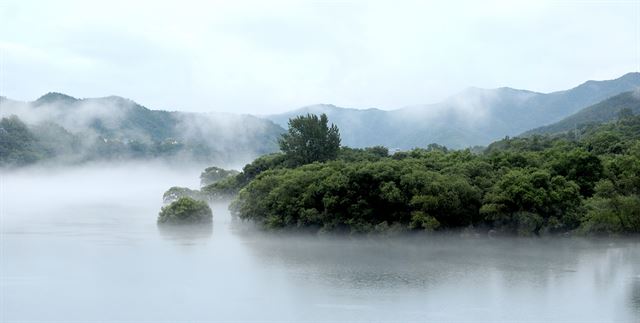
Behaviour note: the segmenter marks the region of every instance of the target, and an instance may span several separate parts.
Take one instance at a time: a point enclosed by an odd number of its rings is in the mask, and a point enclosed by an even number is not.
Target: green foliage
[[[426,231],[433,231],[440,227],[440,222],[432,216],[430,216],[425,213],[421,211],[415,211],[411,213],[411,220],[409,226],[410,229],[423,229]]]
[[[180,197],[179,199],[166,206],[162,207],[158,219],[158,224],[187,224],[208,223],[212,223],[212,211],[206,202],[197,200],[187,197]]]
[[[522,169],[513,169],[508,172],[485,194],[484,203],[479,211],[491,222],[493,227],[505,227],[518,230],[522,229],[521,225],[523,221],[527,223],[525,227],[533,233],[538,233],[549,219],[554,219],[562,218],[566,229],[574,229],[577,225],[574,215],[580,204],[581,198],[578,185],[560,176],[551,176],[549,172],[544,170]],[[532,227],[531,223],[538,224]]]
[[[213,166],[207,168],[201,173],[200,178],[201,186],[205,186],[213,184],[229,177],[235,176],[239,174],[239,172],[235,170],[227,170]]]
[[[337,157],[340,146],[340,136],[338,128],[334,125],[328,126],[328,118],[324,113],[318,117],[317,115],[307,114],[307,116],[300,116],[290,119],[288,133],[283,134],[279,142],[280,148],[285,155],[290,165],[297,166],[307,164],[314,162],[321,162],[334,159]]]
[[[619,185],[607,179],[598,182],[595,188],[596,195],[586,201],[587,212],[583,220],[582,231],[588,233],[603,233],[640,232],[640,195],[637,193],[640,188],[637,183],[627,187],[625,184]]]
[[[233,198],[239,191],[244,185],[242,181],[242,174],[238,174],[238,175],[225,178],[215,183],[206,186],[201,189],[201,192],[211,201],[218,201]]]
[[[451,174],[445,175],[429,171],[415,159],[395,160],[387,158],[374,162],[363,161],[347,163],[339,161],[307,165],[293,169],[270,170],[261,174],[241,191],[234,205],[235,211],[241,218],[257,221],[270,228],[299,227],[311,227],[327,231],[344,230],[351,232],[370,232],[382,223],[432,230],[438,227],[437,223],[441,223],[446,227],[455,227],[471,225],[474,219],[473,210],[480,204],[480,192],[469,184],[465,177]],[[412,217],[412,212],[423,212],[424,223]]]
[[[591,196],[596,182],[602,177],[604,169],[600,159],[597,155],[580,148],[577,148],[569,152],[561,155],[557,158],[550,162],[553,172],[575,182],[579,185],[581,194],[584,196]]]
[[[254,221],[269,229],[302,228],[321,231],[368,232],[417,230],[432,231],[473,227],[499,230],[521,235],[571,232],[594,233],[640,233],[640,117],[628,116],[614,123],[582,128],[579,132],[557,136],[538,136],[522,138],[507,138],[491,145],[481,155],[470,150],[452,151],[437,146],[396,153],[391,156],[382,148],[363,149],[341,148],[336,160],[293,167],[287,163],[287,154],[267,156],[247,166],[237,178],[239,193],[231,207],[233,212],[242,219]]]
[[[175,186],[177,187],[172,187],[163,194],[163,199],[164,203],[171,203],[183,197],[188,197],[197,200],[206,200],[205,195],[200,191],[187,188],[183,187],[179,187]]]
[[[291,148],[288,153],[277,153],[261,156],[243,167],[242,173],[228,174],[220,181],[204,185],[202,192],[207,195],[210,200],[218,200],[231,198],[251,181],[264,171],[278,169],[295,167],[305,162],[305,158],[300,158],[296,153],[301,153],[312,159],[334,159],[339,157],[344,160],[359,160],[367,158],[376,160],[388,155],[388,150],[384,147],[375,147],[363,149],[339,148],[339,131],[333,124],[331,128],[326,127],[328,122],[325,115],[319,118],[313,114],[292,119],[289,134],[283,135],[280,144]],[[297,145],[305,140],[306,146]],[[220,170],[212,169],[217,175]]]
[[[387,148],[381,146],[377,146],[363,149],[359,148],[341,147],[338,154],[338,159],[349,162],[362,161],[366,160],[369,161],[376,161],[389,156],[389,152]]]
[[[202,188],[202,192],[207,195],[210,200],[220,200],[232,198],[234,196],[245,186],[258,175],[267,170],[272,169],[277,169],[285,167],[287,161],[285,155],[281,153],[275,153],[273,154],[265,155],[257,158],[251,163],[244,166],[242,172],[234,175],[228,176],[221,180],[215,183],[207,185]]]
[[[15,166],[33,163],[43,158],[43,156],[35,136],[19,118],[15,116],[0,119],[0,164]]]

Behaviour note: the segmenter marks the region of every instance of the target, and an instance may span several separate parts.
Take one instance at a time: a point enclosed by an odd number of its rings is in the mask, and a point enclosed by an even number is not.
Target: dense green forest
[[[236,196],[230,208],[241,219],[253,221],[268,229],[293,228],[320,231],[357,233],[399,231],[435,231],[458,229],[487,230],[524,235],[560,233],[640,233],[640,116],[634,116],[630,110],[623,110],[618,121],[600,125],[591,125],[557,135],[508,138],[495,142],[480,153],[467,150],[450,151],[445,147],[433,144],[426,148],[390,154],[385,147],[358,149],[339,147],[339,141],[325,139],[329,133],[326,118],[298,117],[281,143],[283,147],[298,141],[298,148],[325,152],[302,166],[287,153],[266,155],[245,166],[241,173],[204,187],[201,191],[211,199]],[[325,131],[304,132],[305,123],[309,129],[324,127]],[[311,147],[312,137],[324,147]]]

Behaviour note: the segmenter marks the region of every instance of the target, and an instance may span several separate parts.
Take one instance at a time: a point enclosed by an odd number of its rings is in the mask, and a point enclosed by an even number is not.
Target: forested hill
[[[79,99],[60,93],[49,93],[32,102],[20,102],[0,97],[2,123],[0,127],[0,165],[21,165],[44,160],[58,160],[66,162],[81,162],[91,160],[106,160],[139,158],[178,158],[193,161],[228,163],[241,162],[266,153],[277,151],[277,140],[284,130],[273,122],[248,115],[238,115],[223,113],[191,113],[151,110],[130,100],[115,96],[101,98]]]
[[[505,136],[516,136],[528,130],[558,121],[584,108],[621,93],[633,90],[640,86],[640,73],[629,73],[617,79],[604,81],[588,81],[572,89],[547,94],[509,88],[487,89],[471,88],[436,104],[423,105],[388,111],[373,109],[362,110],[341,108],[333,105],[313,105],[281,114],[266,117],[285,128],[289,118],[306,113],[324,113],[341,129],[343,144],[353,147],[365,147],[379,145],[395,148],[408,149],[416,147],[425,147],[431,143],[437,143],[452,148],[463,148],[476,145],[486,145]]]
[[[583,109],[572,115],[558,122],[528,131],[523,134],[525,136],[537,134],[552,134],[569,131],[588,124],[596,124],[614,121],[618,118],[620,113],[624,111],[629,111],[635,114],[640,114],[640,92],[637,90],[622,93],[596,104]]]

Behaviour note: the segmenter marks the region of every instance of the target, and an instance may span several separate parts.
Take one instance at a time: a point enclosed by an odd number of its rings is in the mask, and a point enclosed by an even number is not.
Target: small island
[[[167,206],[162,207],[158,217],[158,224],[168,224],[172,225],[210,223],[212,223],[212,210],[206,202],[187,197],[181,197]]]

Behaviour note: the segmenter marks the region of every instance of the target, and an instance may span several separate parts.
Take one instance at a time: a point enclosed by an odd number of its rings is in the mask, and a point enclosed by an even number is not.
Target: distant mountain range
[[[495,140],[508,136],[515,136],[531,129],[556,122],[582,109],[623,92],[633,90],[640,86],[640,73],[629,73],[615,80],[601,81],[589,81],[571,89],[547,94],[509,88],[486,89],[470,88],[439,103],[410,107],[388,111],[373,109],[362,110],[341,108],[331,105],[314,105],[281,114],[265,116],[285,128],[289,117],[309,113],[326,113],[331,121],[339,127],[342,135],[343,144],[354,147],[381,145],[393,148],[407,149],[415,147],[423,147],[431,143],[437,143],[453,148],[462,148],[477,145],[486,145]]]
[[[343,108],[328,104],[313,105],[284,113],[259,117],[224,113],[192,113],[151,110],[127,99],[115,96],[100,98],[79,99],[60,93],[49,93],[31,102],[22,102],[0,97],[0,117],[5,118],[0,126],[0,164],[10,161],[64,158],[74,161],[105,159],[175,157],[219,163],[243,162],[259,155],[278,151],[277,140],[287,127],[288,119],[299,115],[327,113],[330,121],[340,128],[343,145],[354,147],[385,146],[389,148],[410,149],[436,143],[452,148],[463,148],[478,145],[485,145],[507,136],[553,133],[570,130],[581,124],[605,122],[615,119],[620,109],[627,107],[636,113],[640,113],[640,102],[637,89],[640,85],[640,73],[629,73],[615,80],[586,82],[572,89],[547,94],[505,87],[494,89],[470,88],[439,103],[401,108],[396,110],[368,109],[364,110]],[[13,114],[20,119],[6,119]]]
[[[32,102],[22,102],[0,97],[0,117],[18,116],[18,120],[14,120],[12,129],[20,128],[18,121],[24,122],[29,127],[25,136],[35,138],[31,148],[36,152],[26,159],[63,159],[74,162],[101,159],[153,158],[180,158],[227,164],[245,162],[257,156],[279,150],[277,140],[284,129],[270,121],[249,115],[192,113],[151,110],[130,100],[115,96],[100,98],[79,99],[60,93],[49,93]],[[7,138],[11,133],[0,131],[0,144],[12,143]]]

